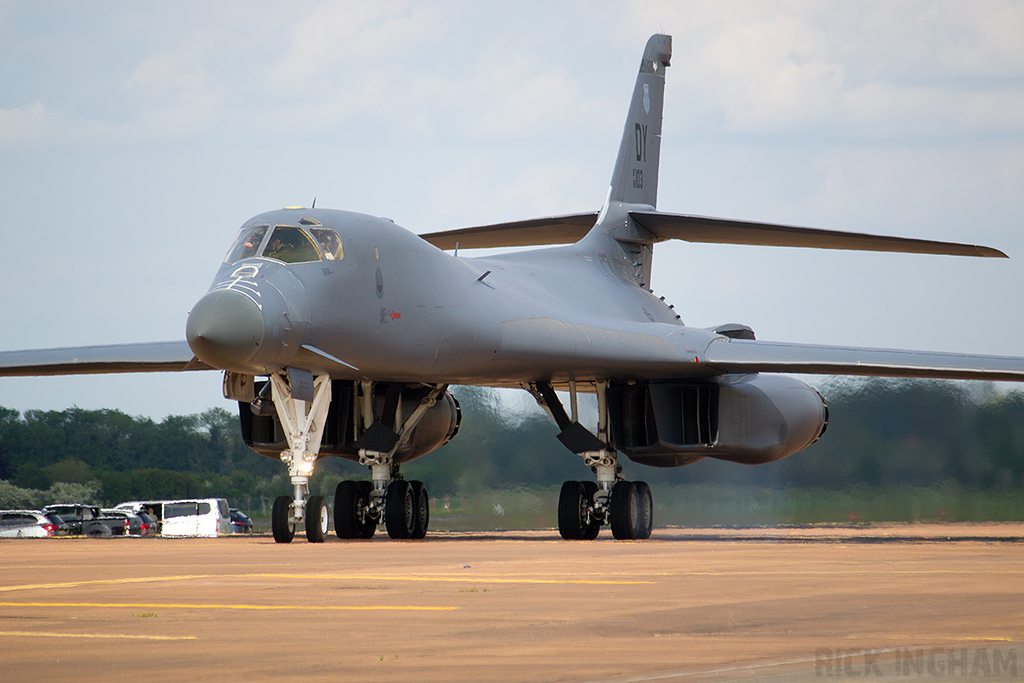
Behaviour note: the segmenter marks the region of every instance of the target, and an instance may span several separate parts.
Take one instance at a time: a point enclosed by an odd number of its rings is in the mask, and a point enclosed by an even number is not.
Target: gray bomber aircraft
[[[371,480],[338,484],[332,516],[340,538],[370,538],[382,522],[391,538],[422,538],[428,528],[428,497],[422,483],[401,478],[400,465],[431,452],[454,437],[460,424],[460,407],[448,389],[456,384],[522,388],[531,393],[560,428],[559,441],[595,473],[594,480],[564,483],[558,503],[559,531],[565,539],[594,539],[605,524],[617,539],[642,539],[651,535],[652,501],[649,485],[622,479],[619,454],[645,465],[674,468],[708,457],[748,464],[770,463],[802,450],[824,434],[829,416],[825,401],[814,388],[778,372],[1024,381],[1024,358],[982,356],[760,342],[749,327],[732,323],[712,328],[686,327],[674,310],[649,289],[654,244],[664,240],[998,257],[1003,253],[986,247],[665,213],[656,210],[665,72],[670,63],[671,37],[655,34],[645,46],[606,200],[600,211],[419,235],[382,218],[339,210],[292,208],[260,214],[244,224],[210,287],[188,315],[185,341],[0,352],[0,376],[204,370],[224,371],[224,397],[237,401],[244,440],[257,452],[287,465],[295,495],[276,499],[271,523],[276,541],[290,542],[301,523],[310,542],[323,542],[328,532],[328,504],[321,496],[308,496],[308,481],[319,456],[341,457],[369,467]],[[576,402],[579,391],[597,393],[597,433],[581,426]],[[457,248],[564,245],[478,258],[458,257]],[[555,390],[568,391],[568,412]]]

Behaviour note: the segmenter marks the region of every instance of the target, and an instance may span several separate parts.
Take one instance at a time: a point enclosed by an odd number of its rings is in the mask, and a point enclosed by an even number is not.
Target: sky
[[[599,209],[604,199],[642,49],[653,32],[673,35],[673,58],[667,76],[658,208],[667,211],[990,245],[1007,252],[1008,260],[669,243],[656,246],[652,286],[694,327],[737,321],[753,327],[759,339],[1024,356],[1024,230],[1024,3],[999,1],[723,2],[518,2],[513,12],[494,2],[138,2],[70,3],[0,0],[0,350],[183,339],[187,311],[204,293],[239,226],[254,214],[294,204],[346,209],[388,217],[416,233]],[[113,408],[154,418],[234,406],[221,397],[219,373],[0,379],[0,405],[16,409]]]

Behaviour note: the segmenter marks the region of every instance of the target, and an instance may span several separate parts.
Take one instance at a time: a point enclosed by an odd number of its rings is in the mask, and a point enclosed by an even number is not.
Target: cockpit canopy
[[[264,224],[243,226],[224,261],[229,264],[258,255],[289,263],[311,262],[324,260],[340,260],[344,258],[343,242],[335,230],[320,226],[306,229],[290,226],[275,226],[271,231],[271,226]]]

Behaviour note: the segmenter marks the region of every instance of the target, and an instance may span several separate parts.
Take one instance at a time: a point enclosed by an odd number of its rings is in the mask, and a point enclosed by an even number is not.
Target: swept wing
[[[1024,381],[1024,359],[1011,357],[834,346],[743,340],[721,338],[711,342],[706,351],[705,364],[716,371],[743,373],[768,372],[920,378],[988,380],[993,381]]]
[[[695,243],[704,243],[910,253],[998,258],[1008,258],[1004,252],[987,246],[842,231],[655,211],[629,211],[628,216],[651,236],[645,240],[653,243],[675,239]],[[535,246],[573,243],[583,238],[595,223],[599,214],[594,212],[557,216],[452,230],[421,235],[423,239],[442,249]]]
[[[584,237],[596,223],[599,212],[588,212],[482,226],[463,228],[420,235],[423,239],[441,249],[447,250],[457,248],[489,248],[523,246],[534,246],[575,243]]]
[[[122,344],[9,351],[0,352],[0,376],[80,375],[85,374],[165,372],[212,369],[194,356],[186,341],[176,341]]]

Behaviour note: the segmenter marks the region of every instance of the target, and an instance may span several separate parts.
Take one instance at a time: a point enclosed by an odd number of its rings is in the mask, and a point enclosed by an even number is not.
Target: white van
[[[140,509],[157,513],[161,523],[161,536],[191,536],[214,537],[231,533],[229,508],[226,499],[218,498],[190,499],[121,503],[117,508]]]

